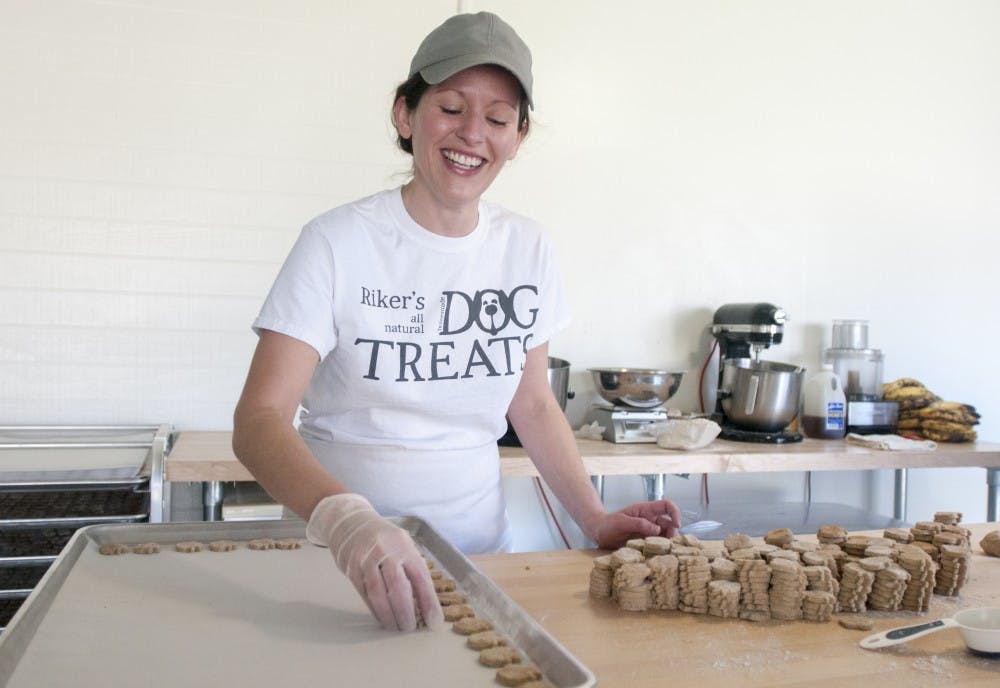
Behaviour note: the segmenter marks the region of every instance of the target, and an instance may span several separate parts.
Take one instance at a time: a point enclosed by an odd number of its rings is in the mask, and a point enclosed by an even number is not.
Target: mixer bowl
[[[788,426],[798,413],[804,368],[792,365],[767,361],[753,361],[749,359],[733,359],[724,361],[720,388],[718,392],[723,412],[732,424],[739,428],[761,432],[779,432]]]
[[[662,405],[675,394],[681,382],[685,371],[673,372],[663,370],[639,368],[590,368],[596,389],[601,398],[613,404],[641,408],[652,408]]]

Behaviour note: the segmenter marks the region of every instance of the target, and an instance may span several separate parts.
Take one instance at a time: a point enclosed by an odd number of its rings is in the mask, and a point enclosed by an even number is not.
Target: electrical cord
[[[702,413],[706,412],[704,397],[704,384],[705,374],[715,352],[718,346],[718,341],[716,338],[700,371],[698,391],[699,397],[700,409]],[[702,474],[702,498],[707,506],[710,502],[708,484],[708,474]]]
[[[700,409],[702,413],[706,413],[703,390],[705,374],[708,366],[711,361],[715,351],[718,346],[718,340],[716,339],[713,344],[704,363],[700,372],[699,381],[699,386],[698,390],[699,396]]]
[[[534,479],[538,489],[547,509],[558,532],[567,550],[568,549],[573,549],[560,525],[549,500],[540,478],[536,477]]]

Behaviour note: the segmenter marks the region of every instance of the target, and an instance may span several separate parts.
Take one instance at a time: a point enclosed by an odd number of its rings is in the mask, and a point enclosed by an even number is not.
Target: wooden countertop
[[[1000,443],[982,442],[958,444],[939,444],[934,452],[895,452],[872,450],[849,444],[841,440],[825,441],[806,438],[800,443],[781,445],[759,444],[717,440],[704,449],[689,452],[660,449],[654,444],[617,444],[604,441],[578,440],[586,470],[592,475],[627,475],[649,473],[708,473],[855,470],[938,467],[1000,467]],[[166,461],[166,479],[171,482],[249,481],[254,479],[232,452],[230,431],[185,431],[180,433]],[[522,448],[500,447],[501,469],[504,476],[538,476],[535,467]]]
[[[778,622],[757,623],[674,612],[624,613],[612,602],[588,597],[589,573],[598,550],[581,550],[473,556],[471,560],[596,675],[600,688],[661,688],[665,686],[735,687],[808,686],[929,686],[1000,686],[1000,660],[973,656],[965,648],[957,629],[949,629],[894,647],[876,651],[862,650],[857,643],[869,633],[949,616],[963,608],[1000,605],[1000,559],[984,556],[977,542],[997,524],[980,524],[968,526],[974,533],[971,578],[956,598],[935,597],[929,614],[871,612],[876,629],[867,632],[843,629],[838,623]]]

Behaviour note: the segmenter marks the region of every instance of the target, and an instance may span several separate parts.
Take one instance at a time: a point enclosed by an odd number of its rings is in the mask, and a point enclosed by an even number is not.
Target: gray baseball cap
[[[508,70],[517,78],[525,92],[529,104],[533,110],[531,65],[532,61],[530,50],[512,28],[495,14],[488,12],[453,15],[428,35],[419,46],[411,62],[409,77],[419,73],[428,84],[438,84],[464,69],[474,66],[486,64],[498,65]]]

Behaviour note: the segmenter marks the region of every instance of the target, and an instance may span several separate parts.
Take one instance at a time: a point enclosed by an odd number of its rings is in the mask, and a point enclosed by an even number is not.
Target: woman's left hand
[[[624,545],[628,539],[656,536],[673,537],[681,526],[681,511],[671,500],[658,500],[656,501],[634,504],[614,513],[605,514],[597,525],[595,541],[598,547],[605,549],[615,549]]]

